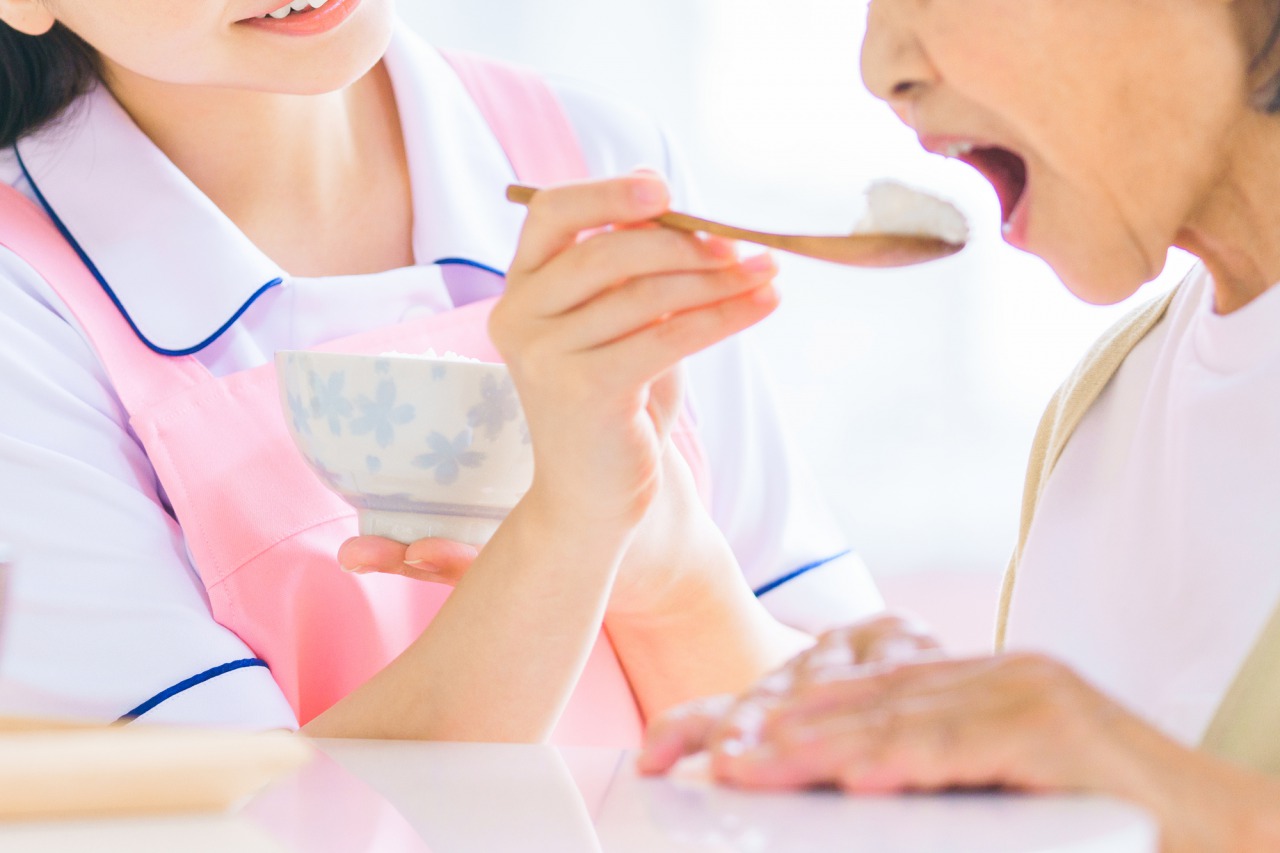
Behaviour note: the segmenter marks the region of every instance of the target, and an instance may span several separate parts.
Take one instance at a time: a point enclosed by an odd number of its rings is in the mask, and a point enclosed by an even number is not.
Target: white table
[[[548,747],[333,741],[321,743],[321,756],[302,771],[272,786],[228,816],[0,826],[0,851],[92,851],[96,853],[214,853],[502,853],[528,851],[563,853],[653,853],[694,851],[896,853],[1155,853],[1158,835],[1152,822],[1138,810],[1107,799],[986,795],[857,799],[830,793],[761,796],[707,785],[697,765],[683,767],[672,779],[637,778],[629,755],[609,750],[559,750]]]

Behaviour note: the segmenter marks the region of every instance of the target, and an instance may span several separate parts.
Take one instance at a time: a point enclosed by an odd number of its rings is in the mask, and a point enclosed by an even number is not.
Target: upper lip
[[[933,153],[952,158],[956,158],[975,149],[992,148],[1001,148],[1017,154],[1016,149],[1004,144],[980,137],[951,134],[919,133],[919,139],[922,147]]]
[[[260,10],[241,20],[250,20],[262,17],[281,8],[291,0],[268,0],[270,5],[263,4],[259,6]]]

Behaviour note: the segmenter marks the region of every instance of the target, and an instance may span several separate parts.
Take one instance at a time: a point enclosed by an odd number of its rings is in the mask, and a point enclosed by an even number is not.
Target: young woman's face
[[[394,21],[394,0],[310,0],[304,12],[277,19],[268,14],[286,6],[287,0],[41,0],[44,9],[96,49],[112,65],[160,82],[294,94],[316,94],[338,90],[362,76],[379,60],[389,41]]]
[[[1219,184],[1233,127],[1247,112],[1247,54],[1233,3],[1228,0],[871,0],[862,74],[873,93],[889,102],[929,150],[960,157],[990,178],[1000,196],[1008,242],[1045,258],[1076,295],[1090,302],[1111,303],[1125,298],[1160,271],[1169,247]]]

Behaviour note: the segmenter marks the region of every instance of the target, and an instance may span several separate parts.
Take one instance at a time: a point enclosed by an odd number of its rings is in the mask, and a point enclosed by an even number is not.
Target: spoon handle
[[[654,221],[672,229],[694,233],[706,233],[734,240],[749,242],[772,248],[788,250],[790,239],[786,236],[744,229],[678,212],[669,212],[658,217]],[[510,185],[507,190],[508,201],[526,206],[530,204],[538,189],[520,185]]]

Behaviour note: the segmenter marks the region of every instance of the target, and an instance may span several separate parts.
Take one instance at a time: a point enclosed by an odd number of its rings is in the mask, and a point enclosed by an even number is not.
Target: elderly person
[[[1022,532],[1006,581],[999,626],[1001,656],[945,661],[915,625],[884,618],[832,635],[746,696],[685,707],[653,725],[641,767],[659,773],[684,754],[708,748],[719,780],[776,789],[833,784],[855,793],[997,786],[1036,791],[1093,791],[1129,798],[1161,819],[1168,850],[1280,850],[1280,757],[1280,345],[1280,85],[1280,8],[1266,0],[872,0],[862,62],[866,83],[935,152],[965,160],[989,178],[999,193],[1007,242],[1046,259],[1074,294],[1092,303],[1119,303],[1156,275],[1172,245],[1192,252],[1202,261],[1174,293],[1140,310],[1102,339],[1052,402],[1033,454]]]

